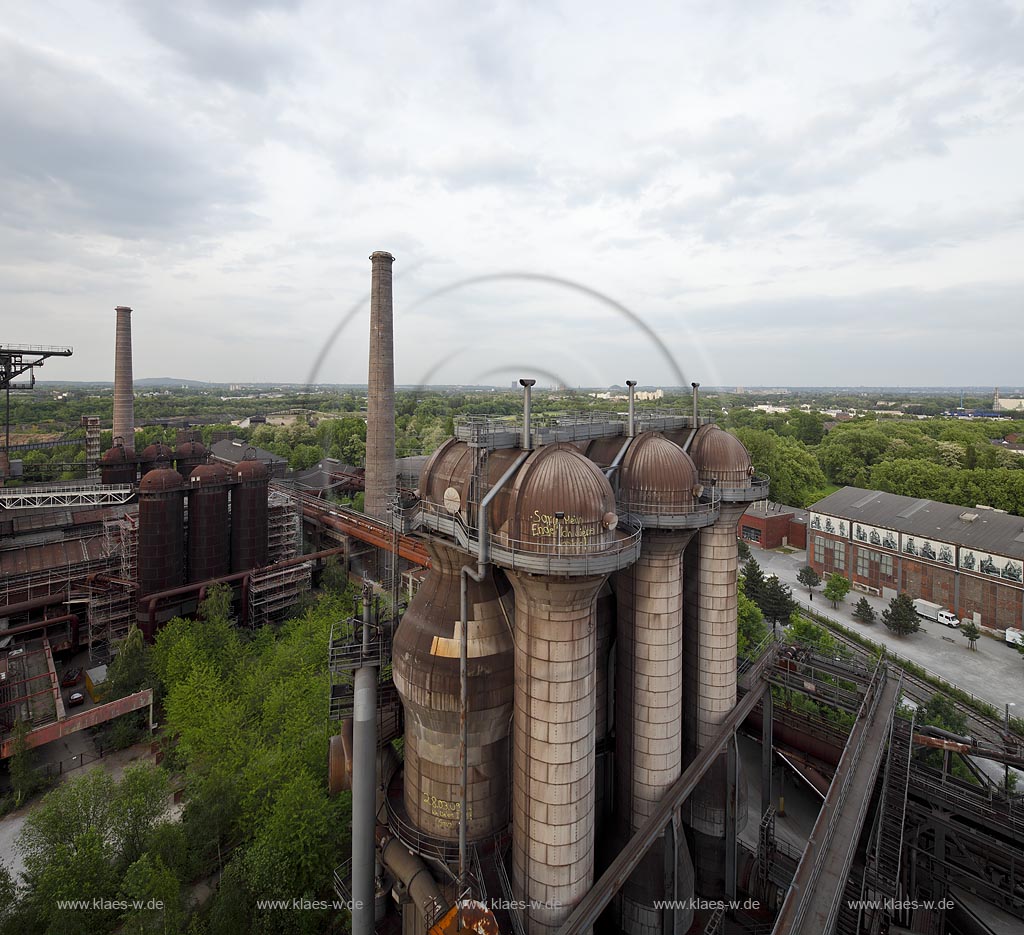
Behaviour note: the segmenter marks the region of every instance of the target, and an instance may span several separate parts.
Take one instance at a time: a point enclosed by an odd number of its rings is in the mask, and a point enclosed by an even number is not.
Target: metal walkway
[[[832,783],[773,930],[778,935],[831,935],[835,930],[842,896],[852,864],[888,740],[901,689],[901,678],[888,676],[885,666],[879,663]]]
[[[0,490],[0,509],[7,510],[55,507],[120,505],[129,501],[134,493],[133,485],[74,485],[76,486],[53,487],[48,486],[9,488]]]

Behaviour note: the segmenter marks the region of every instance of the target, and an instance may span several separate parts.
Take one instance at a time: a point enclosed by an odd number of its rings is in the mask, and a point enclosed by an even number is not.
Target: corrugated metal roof
[[[884,528],[980,549],[1018,559],[1024,559],[1024,518],[983,508],[967,508],[955,505],[851,487],[846,487],[815,503],[808,510]]]

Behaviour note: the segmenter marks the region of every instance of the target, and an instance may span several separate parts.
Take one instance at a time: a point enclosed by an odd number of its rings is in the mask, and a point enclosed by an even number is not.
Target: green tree
[[[184,918],[180,883],[175,875],[159,858],[144,854],[127,868],[118,895],[132,907],[122,913],[123,932],[129,935],[166,935],[180,931]]]
[[[912,601],[908,595],[900,594],[891,600],[888,608],[882,614],[883,623],[896,635],[903,636],[917,632],[920,628],[920,622]]]
[[[833,572],[827,579],[823,593],[825,598],[831,602],[834,608],[838,607],[838,603],[842,602],[851,589],[851,584],[849,580],[841,574],[837,572]]]
[[[762,612],[756,604],[740,589],[738,595],[738,608],[737,612],[738,628],[737,655],[746,658],[754,648],[760,644],[768,632]]]
[[[809,595],[813,601],[813,589],[821,584],[821,578],[818,572],[810,565],[806,565],[798,571],[797,579],[800,584],[808,589]]]
[[[110,807],[110,832],[121,862],[132,863],[141,857],[145,843],[158,819],[166,812],[169,792],[169,781],[165,771],[149,764],[136,764],[125,769]]]
[[[27,743],[29,728],[27,723],[19,717],[15,722],[12,734],[12,750],[9,767],[11,784],[14,794],[15,806],[18,807],[39,788],[39,779],[33,763],[33,754]]]
[[[941,693],[934,693],[921,710],[921,721],[925,724],[938,727],[962,735],[967,733],[968,727],[966,715],[958,709],[951,699]]]
[[[739,560],[744,563],[752,557],[752,553],[748,544],[743,538],[737,538],[737,551]]]
[[[765,585],[765,578],[759,565],[755,559],[751,556],[742,567],[743,589],[747,597],[760,607]]]
[[[853,618],[866,625],[875,624],[876,616],[875,612],[868,601],[865,597],[861,597],[856,606],[853,612]]]
[[[975,651],[977,640],[981,637],[982,633],[979,627],[971,620],[963,624],[960,629],[961,634],[968,640],[970,649]]]
[[[796,609],[796,605],[790,588],[773,575],[765,580],[761,608],[766,619],[773,624],[773,628],[779,621],[787,621]]]
[[[118,647],[117,654],[109,665],[105,684],[106,688],[107,700],[115,700],[136,692],[151,684],[150,659],[150,652],[139,629],[133,624],[128,634]]]

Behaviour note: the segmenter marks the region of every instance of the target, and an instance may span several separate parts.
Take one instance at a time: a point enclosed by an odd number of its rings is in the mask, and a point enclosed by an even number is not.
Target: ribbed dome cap
[[[182,478],[177,471],[167,468],[157,468],[146,473],[139,485],[140,492],[164,492],[182,489]]]
[[[226,484],[230,480],[230,475],[226,467],[219,464],[212,463],[210,464],[201,464],[195,467],[191,473],[189,480],[192,487]]]
[[[573,446],[565,444],[543,446],[533,453],[516,475],[508,507],[512,535],[521,539],[549,543],[560,536],[562,540],[579,539],[581,544],[597,544],[611,534],[607,524],[617,516],[614,495],[608,481],[600,469]],[[557,513],[565,514],[557,521]]]
[[[173,456],[171,448],[164,444],[160,443],[152,443],[144,448],[141,454],[142,459],[146,461],[171,460]]]
[[[237,463],[234,469],[234,475],[238,480],[245,481],[253,481],[268,479],[268,471],[266,466],[261,461],[253,459],[246,459]]]
[[[646,432],[634,439],[623,458],[620,469],[619,481],[620,501],[628,509],[643,513],[645,506],[657,506],[660,510],[675,507],[688,511],[694,501],[693,490],[698,483],[698,473],[691,458],[677,445],[660,433]]]
[[[195,459],[204,457],[207,453],[207,449],[201,442],[193,441],[186,441],[177,445],[175,449],[175,458]]]
[[[133,449],[127,449],[119,445],[106,450],[101,459],[101,464],[122,464],[135,460],[135,453]]]
[[[753,472],[750,455],[740,441],[714,424],[700,426],[688,451],[699,472],[700,481],[707,486],[714,478],[721,487],[743,487],[748,485]]]

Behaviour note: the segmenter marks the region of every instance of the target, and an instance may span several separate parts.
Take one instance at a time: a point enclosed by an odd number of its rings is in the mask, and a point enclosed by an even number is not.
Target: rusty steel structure
[[[219,577],[228,573],[230,568],[230,550],[229,473],[224,466],[216,464],[201,464],[194,468],[189,476],[188,513],[188,581],[203,581]]]

